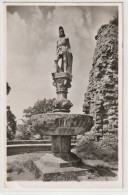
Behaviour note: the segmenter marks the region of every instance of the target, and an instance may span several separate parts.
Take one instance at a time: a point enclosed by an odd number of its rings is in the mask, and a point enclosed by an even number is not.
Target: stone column
[[[55,108],[54,112],[58,112],[60,113],[64,112],[68,113],[70,112],[70,108],[73,106],[71,102],[67,99],[68,88],[70,88],[71,87],[72,75],[67,72],[60,72],[58,73],[54,73],[52,74],[54,82],[53,83],[53,84],[56,88],[57,98],[55,104]],[[60,158],[66,161],[71,165],[76,165],[81,162],[81,159],[79,158],[74,154],[73,154],[70,152],[71,148],[71,135],[53,135],[52,138],[52,152],[54,155],[55,156]]]
[[[71,136],[69,135],[65,136],[61,135],[56,135],[52,136],[52,154],[56,157],[61,159],[65,161],[66,164],[62,165],[64,164],[60,161],[61,162],[56,162],[56,164],[57,164],[61,167],[65,166],[69,167],[70,166],[77,166],[82,162],[80,158],[74,154],[72,153],[71,152]]]
[[[52,153],[58,154],[56,153],[60,154],[65,153],[69,153],[71,148],[71,136],[65,136],[56,135],[52,136]]]

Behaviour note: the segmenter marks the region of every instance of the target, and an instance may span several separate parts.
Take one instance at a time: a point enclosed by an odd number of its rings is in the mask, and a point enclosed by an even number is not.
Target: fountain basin
[[[32,115],[31,118],[31,119],[33,127],[37,127],[44,135],[78,135],[83,134],[88,131],[90,131],[91,128],[93,124],[93,117],[89,115],[82,114],[78,114],[60,113],[45,113],[41,114]]]

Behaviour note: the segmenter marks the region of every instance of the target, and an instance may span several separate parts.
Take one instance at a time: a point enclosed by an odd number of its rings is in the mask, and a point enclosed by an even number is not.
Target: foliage
[[[37,139],[35,140],[43,139],[44,137],[44,136],[40,131],[40,130],[33,127],[31,123],[31,122],[30,118],[28,121],[21,120],[23,121],[23,124],[19,124],[17,125],[17,129],[15,137],[15,140],[33,140]]]
[[[55,98],[51,99],[48,99],[48,100],[44,98],[43,100],[37,100],[37,101],[34,105],[33,107],[29,107],[23,111],[25,117],[29,118],[34,114],[44,113],[48,112],[52,112],[54,108],[54,104]]]
[[[11,112],[10,107],[11,106],[7,106],[7,138],[11,140],[14,139],[16,131],[16,120],[14,119],[16,119],[15,115]],[[11,87],[10,87],[8,82],[7,81],[6,88],[7,95],[10,93]]]
[[[86,136],[86,135],[84,136],[78,141],[77,148],[76,150],[79,156],[84,159],[101,159],[107,161],[117,161],[118,159],[118,138],[117,140],[115,135],[115,140],[114,144],[109,138],[102,138],[104,139],[99,141],[99,142],[92,139],[92,133],[89,134],[91,135]]]
[[[110,20],[110,24],[113,24],[118,25],[118,14],[117,16],[112,19],[114,20]]]
[[[7,81],[6,86],[7,95],[10,93],[11,87],[10,87],[8,82]]]
[[[16,119],[15,121],[16,118],[12,112],[11,111],[9,106],[7,106],[7,138],[11,140],[15,138],[14,137],[16,132]]]
[[[51,99],[48,99],[48,100],[44,98],[43,100],[37,100],[37,101],[34,105],[33,107],[29,107],[23,111],[24,115],[28,120],[27,120],[26,124],[18,126],[16,137],[16,139],[21,139],[25,140],[30,139],[42,139],[44,138],[44,134],[43,136],[41,129],[40,131],[40,128],[36,127],[33,128],[32,126],[30,117],[35,114],[47,113],[48,112],[53,112],[54,106],[55,108],[54,103],[56,99],[55,98]],[[26,122],[22,120],[24,123]]]
[[[17,127],[17,131],[15,136],[15,140],[30,140],[31,138],[31,131],[29,127],[31,127],[26,124],[28,123],[23,123],[25,124],[18,124]]]

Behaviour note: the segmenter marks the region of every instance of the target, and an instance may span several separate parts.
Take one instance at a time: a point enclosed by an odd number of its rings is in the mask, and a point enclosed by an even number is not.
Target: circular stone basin
[[[93,124],[93,117],[89,115],[82,114],[78,114],[60,113],[44,113],[42,114],[38,114],[31,116],[32,126],[37,128],[45,135],[79,135],[84,133],[90,130]]]

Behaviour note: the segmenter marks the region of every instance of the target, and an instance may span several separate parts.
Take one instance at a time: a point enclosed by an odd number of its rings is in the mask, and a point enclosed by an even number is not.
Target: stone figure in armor
[[[62,72],[67,72],[71,74],[72,74],[72,65],[73,57],[71,51],[70,43],[69,42],[69,38],[66,37],[64,31],[63,27],[60,26],[59,29],[59,38],[57,42],[56,54],[54,62],[55,62],[55,66],[56,70],[57,73]],[[61,58],[62,62],[61,60],[61,66],[58,65],[58,62]]]

